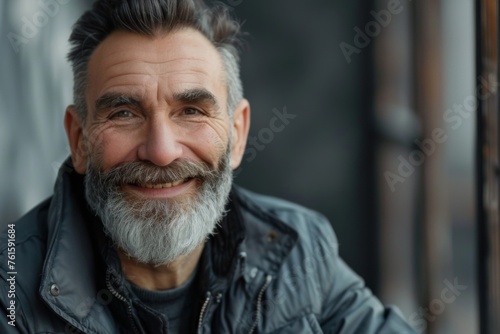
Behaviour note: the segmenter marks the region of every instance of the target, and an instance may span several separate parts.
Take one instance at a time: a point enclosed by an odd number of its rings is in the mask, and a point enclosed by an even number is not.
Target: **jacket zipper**
[[[211,298],[211,293],[209,290],[206,294],[206,298],[202,306],[200,313],[198,324],[198,328],[197,333],[200,334],[202,333],[202,327],[205,316],[208,311],[208,307],[209,307],[212,299]],[[235,272],[236,273],[239,266],[240,270],[241,274],[243,274],[244,267],[244,263],[247,255],[246,252],[241,252],[239,255],[239,259]],[[216,297],[216,304],[220,303],[222,296],[220,292]]]
[[[257,302],[255,314],[255,319],[249,331],[249,334],[252,334],[253,332],[256,328],[259,322],[261,315],[262,301],[263,295],[265,291],[269,286],[273,278],[271,275],[267,275],[266,280],[266,281],[260,290],[257,298]]]
[[[134,332],[140,334],[139,330],[136,326],[135,321],[133,315],[133,307],[131,302],[130,302],[123,296],[117,291],[115,289],[112,285],[110,281],[110,273],[109,270],[106,274],[106,285],[108,289],[114,297],[115,297],[126,304],[127,304],[128,308],[128,317],[130,322],[131,322]]]
[[[204,318],[211,301],[211,292],[207,292],[206,294],[206,298],[203,304],[201,309],[199,318],[198,327],[197,333],[200,334],[202,331],[202,326]]]

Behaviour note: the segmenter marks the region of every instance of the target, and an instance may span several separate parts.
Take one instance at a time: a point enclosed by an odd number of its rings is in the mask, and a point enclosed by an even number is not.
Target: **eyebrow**
[[[215,96],[207,90],[202,88],[195,88],[182,91],[183,92],[174,93],[173,97],[175,101],[185,104],[206,104],[215,110],[219,110],[219,105]],[[95,103],[95,108],[97,112],[106,110],[122,106],[131,106],[140,107],[142,103],[140,100],[132,96],[122,93],[106,93],[98,98]]]
[[[201,88],[196,88],[194,89],[189,89],[182,92],[176,93],[173,96],[176,101],[186,104],[205,104],[211,107],[216,110],[220,109],[216,97],[212,93],[205,89]]]
[[[131,96],[121,93],[107,93],[97,99],[95,103],[95,109],[98,111],[114,108],[125,105],[130,106],[140,106],[141,102],[137,99]]]

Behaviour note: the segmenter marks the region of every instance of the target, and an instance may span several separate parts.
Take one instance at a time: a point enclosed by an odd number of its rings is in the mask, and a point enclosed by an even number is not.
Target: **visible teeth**
[[[183,180],[179,180],[177,181],[172,183],[172,186],[177,186],[183,183],[185,181]]]
[[[140,186],[145,188],[156,189],[170,188],[176,186],[180,185],[180,184],[184,183],[185,180],[179,180],[172,183],[154,184],[150,183],[142,184]]]
[[[164,184],[158,184],[153,186],[155,189],[168,188],[172,187],[172,184],[171,183],[168,183]]]

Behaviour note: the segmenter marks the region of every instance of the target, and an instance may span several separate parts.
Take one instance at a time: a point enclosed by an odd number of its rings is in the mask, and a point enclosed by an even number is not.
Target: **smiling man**
[[[395,309],[383,307],[339,257],[337,241],[328,221],[319,214],[294,204],[249,192],[232,184],[232,172],[239,166],[245,149],[250,121],[250,108],[242,93],[237,50],[239,27],[223,7],[209,8],[200,1],[180,0],[100,0],[76,22],[70,41],[73,47],[68,57],[74,69],[74,104],[66,108],[65,125],[72,156],[61,168],[53,195],[15,223],[16,276],[13,282],[6,261],[2,261],[0,275],[10,284],[2,285],[0,299],[7,314],[0,327],[2,333],[349,333],[412,333],[411,329]],[[11,233],[5,233],[0,247],[3,260],[11,251],[6,241]]]
[[[76,107],[69,107],[66,116],[66,127],[72,149],[73,165],[78,173],[87,175],[85,185],[87,202],[102,220],[106,230],[116,244],[126,273],[132,276],[132,281],[153,290],[166,290],[183,283],[192,273],[199,259],[205,240],[222,216],[231,186],[232,168],[239,166],[248,130],[249,116],[248,102],[242,99],[235,106],[231,106],[232,114],[228,114],[226,82],[224,66],[216,48],[197,30],[187,27],[178,27],[175,32],[154,37],[123,31],[114,31],[94,51],[88,64],[88,84],[85,100],[91,111],[81,118]],[[169,264],[167,272],[133,265],[137,262],[158,266]]]

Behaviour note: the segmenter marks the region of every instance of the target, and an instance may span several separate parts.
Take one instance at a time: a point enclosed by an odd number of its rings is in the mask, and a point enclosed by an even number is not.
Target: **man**
[[[0,276],[9,283],[2,286],[0,299],[7,316],[1,324],[1,333],[401,333],[412,333],[411,329],[394,309],[385,309],[339,257],[337,242],[329,223],[319,214],[288,202],[255,194],[232,185],[232,171],[239,166],[244,152],[250,121],[250,106],[242,95],[237,50],[239,27],[223,7],[209,8],[196,0],[100,0],[76,22],[70,41],[73,47],[69,55],[74,71],[74,104],[66,108],[65,125],[72,156],[61,168],[52,198],[42,203],[14,224],[2,235]],[[15,263],[7,262],[14,254]]]

